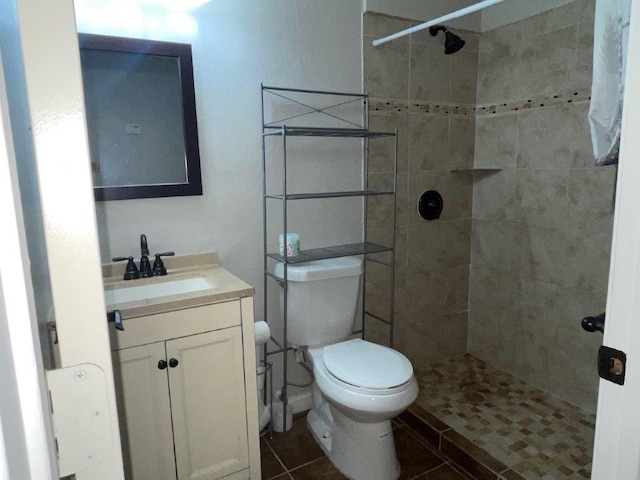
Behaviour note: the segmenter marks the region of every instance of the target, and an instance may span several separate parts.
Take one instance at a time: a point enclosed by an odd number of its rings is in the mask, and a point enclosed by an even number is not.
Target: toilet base
[[[344,475],[353,480],[396,480],[401,472],[397,459],[391,421],[387,420],[371,423],[354,422],[333,406],[323,402],[320,406],[310,410],[307,416],[307,423],[316,441],[336,468]]]

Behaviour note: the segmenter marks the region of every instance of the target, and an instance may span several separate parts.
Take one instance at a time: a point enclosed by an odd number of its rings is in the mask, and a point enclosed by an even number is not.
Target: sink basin
[[[153,298],[163,297],[194,292],[214,288],[205,278],[190,278],[186,279],[128,287],[111,290],[106,290],[104,293],[105,301],[107,305],[138,301]]]

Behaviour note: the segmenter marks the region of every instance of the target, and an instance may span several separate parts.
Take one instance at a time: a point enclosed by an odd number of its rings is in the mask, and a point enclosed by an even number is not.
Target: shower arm
[[[373,46],[376,47],[385,43],[436,25],[440,23],[444,23],[450,20],[462,17],[475,12],[506,1],[507,0],[485,0],[478,3],[445,15],[435,19],[396,33],[373,41]]]

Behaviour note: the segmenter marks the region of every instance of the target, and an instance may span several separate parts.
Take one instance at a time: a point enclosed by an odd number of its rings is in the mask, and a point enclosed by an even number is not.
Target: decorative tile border
[[[569,89],[549,94],[499,103],[493,103],[473,105],[465,104],[454,104],[438,102],[412,101],[397,99],[369,98],[369,113],[374,114],[395,114],[399,113],[418,114],[432,114],[477,117],[510,113],[526,110],[530,110],[556,106],[573,103],[586,102],[591,99],[591,88]]]
[[[480,104],[476,106],[476,116],[481,116],[536,109],[547,107],[552,107],[571,103],[586,102],[591,99],[591,88],[584,88],[582,89],[569,89],[545,95],[541,95],[529,98],[501,103]]]

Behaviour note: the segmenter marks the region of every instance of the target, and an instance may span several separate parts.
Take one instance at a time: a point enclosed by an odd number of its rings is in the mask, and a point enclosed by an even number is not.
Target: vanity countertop
[[[105,295],[111,291],[122,291],[129,288],[144,287],[145,292],[154,292],[154,286],[158,286],[157,292],[141,299],[113,301],[106,297],[106,307],[108,311],[118,309],[124,319],[137,317],[200,306],[252,296],[255,292],[252,287],[220,266],[215,253],[203,253],[171,257],[167,257],[163,259],[168,272],[166,276],[155,277],[125,281],[123,277],[126,263],[109,263],[102,266]],[[201,287],[197,290],[171,294],[157,294],[171,282],[180,282],[191,279],[205,279],[207,288]]]

